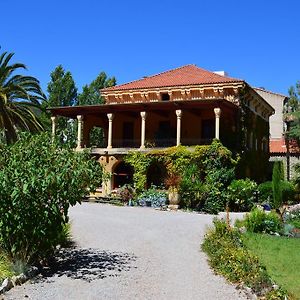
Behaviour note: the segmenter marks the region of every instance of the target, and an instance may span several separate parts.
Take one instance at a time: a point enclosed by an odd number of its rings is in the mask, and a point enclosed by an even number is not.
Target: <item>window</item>
[[[169,101],[170,99],[170,95],[167,93],[162,93],[161,96],[161,100],[164,101]]]

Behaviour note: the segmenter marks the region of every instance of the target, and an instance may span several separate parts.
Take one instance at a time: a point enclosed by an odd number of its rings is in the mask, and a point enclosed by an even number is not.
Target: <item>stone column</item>
[[[108,132],[108,142],[107,149],[112,149],[112,134],[113,126],[112,128],[114,115],[113,113],[108,113],[107,115],[109,123]]]
[[[52,126],[52,141],[54,141],[56,132],[56,123],[57,119],[56,121],[56,116],[51,116]]]
[[[147,114],[144,110],[143,112],[140,112],[141,120],[141,144],[140,149],[145,149],[145,127]]]
[[[83,121],[83,116],[81,115],[77,115],[78,126],[77,131],[78,129],[77,136],[77,149],[81,149],[82,147],[82,137]]]
[[[214,108],[215,118],[215,137],[216,139],[220,139],[220,123],[221,109],[219,108]]]
[[[181,122],[182,114],[182,110],[176,110],[177,122],[177,131],[176,142],[176,146],[179,146],[181,143]]]

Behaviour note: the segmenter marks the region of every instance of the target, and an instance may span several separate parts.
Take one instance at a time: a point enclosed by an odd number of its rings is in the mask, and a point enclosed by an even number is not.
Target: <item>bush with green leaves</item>
[[[200,173],[197,164],[189,164],[184,171],[180,184],[180,207],[184,208],[200,210],[203,206],[205,201],[205,196],[207,192],[206,187],[203,181],[200,177]]]
[[[260,263],[258,257],[254,255],[244,247],[241,234],[236,229],[228,227],[225,221],[214,219],[214,228],[210,229],[206,235],[201,248],[208,254],[210,263],[216,272],[222,275],[232,282],[237,283],[243,283],[249,287],[255,292],[258,293],[265,287],[271,285],[271,281],[264,267]]]
[[[281,184],[282,176],[282,163],[278,161],[277,160],[274,164],[272,176],[272,180],[273,198],[273,204],[274,208],[278,209],[282,204],[283,199],[282,196],[282,189]]]
[[[253,207],[255,200],[254,192],[257,190],[257,184],[253,181],[251,181],[248,177],[247,179],[233,180],[227,189],[228,203],[231,212],[232,211],[236,211],[234,212],[243,211],[250,211]]]
[[[161,191],[156,188],[155,186],[150,186],[152,187],[142,193],[137,197],[137,201],[139,205],[143,206],[147,206],[148,202],[151,207],[160,207],[165,205],[167,201],[167,194],[165,191]]]
[[[261,183],[258,187],[259,195],[259,202],[262,203],[270,203],[274,208],[273,195],[273,183],[270,181],[269,181]],[[282,181],[281,179],[280,183],[280,187],[282,195],[282,202],[284,203],[291,204],[295,203],[295,199],[296,193],[295,187],[293,183],[288,181]]]
[[[203,206],[203,211],[215,214],[225,209],[227,201],[226,190],[228,186],[235,177],[235,168],[237,161],[233,159],[232,152],[222,145],[219,140],[214,140],[210,146],[209,146],[205,155],[205,159],[203,163],[205,168],[205,177],[204,182],[206,186],[207,190],[206,198],[205,202]]]
[[[0,149],[0,239],[1,247],[14,261],[19,260],[30,263],[38,259],[47,257],[59,242],[64,229],[64,224],[68,223],[68,211],[69,207],[81,202],[81,199],[99,186],[102,174],[100,164],[93,160],[88,152],[79,153],[65,146],[61,147],[55,141],[51,144],[51,137],[45,133],[33,136],[25,134],[14,144]]]
[[[256,208],[246,215],[245,219],[241,222],[238,224],[242,225],[246,227],[247,231],[257,233],[269,233],[267,234],[281,233],[283,228],[283,224],[281,219],[279,215],[273,211],[269,213],[267,213],[261,209],[260,208]]]
[[[273,190],[272,183],[271,181],[267,181],[258,185],[259,198],[259,202],[262,203],[268,203],[272,204],[273,200]]]

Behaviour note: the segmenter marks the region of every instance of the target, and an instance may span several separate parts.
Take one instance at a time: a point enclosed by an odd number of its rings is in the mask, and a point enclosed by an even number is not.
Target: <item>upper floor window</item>
[[[164,101],[169,101],[170,99],[170,95],[167,93],[162,93],[161,96],[161,100]]]

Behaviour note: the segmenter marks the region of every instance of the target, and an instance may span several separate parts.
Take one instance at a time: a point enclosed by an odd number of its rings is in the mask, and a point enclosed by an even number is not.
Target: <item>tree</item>
[[[50,75],[51,79],[47,87],[48,96],[48,100],[43,102],[43,107],[48,108],[62,106],[73,106],[77,104],[77,88],[70,71],[65,71],[62,65],[58,65],[55,69]],[[57,132],[57,136],[59,136],[60,140],[67,141],[71,143],[75,143],[76,137],[74,123],[66,118],[58,118]],[[45,126],[50,130],[51,126],[50,113],[48,112],[43,115],[43,119]]]
[[[278,209],[281,206],[282,202],[282,191],[281,180],[283,176],[282,176],[281,172],[282,168],[281,166],[282,162],[276,161],[275,162],[273,168],[272,181],[273,199],[274,208]]]
[[[51,80],[48,84],[47,91],[49,93],[48,100],[48,107],[67,106],[72,106],[77,104],[77,89],[71,73],[70,71],[65,71],[61,64],[55,68],[55,70],[50,74]]]
[[[91,84],[83,86],[83,90],[81,94],[78,97],[78,104],[81,105],[86,105],[103,104],[105,100],[101,97],[100,90],[104,88],[116,85],[116,80],[114,76],[110,78],[108,78],[105,72],[101,72],[94,81],[91,82]]]
[[[285,108],[285,120],[289,123],[287,135],[292,138],[298,141],[298,145],[300,141],[300,81],[296,82],[296,87],[292,86],[290,87],[289,92],[289,100]]]
[[[59,238],[64,226],[68,221],[68,211],[69,207],[81,202],[82,197],[87,195],[101,184],[102,169],[99,163],[92,159],[87,151],[79,153],[66,146],[61,146],[57,141],[51,142],[51,137],[46,132],[38,135],[23,134],[17,142],[10,146],[0,147],[0,213],[1,217],[0,228],[0,248],[6,252],[14,261],[20,260],[28,264],[51,255],[59,242]]]
[[[104,100],[101,96],[100,91],[103,88],[113,86],[116,84],[116,79],[113,77],[108,78],[105,72],[101,72],[94,81],[93,81],[88,85],[84,85],[82,93],[78,97],[78,105],[87,105],[104,104]],[[102,128],[96,127],[91,129],[90,136],[90,146],[103,147],[103,132]]]
[[[4,137],[7,144],[9,144],[16,141],[18,137],[18,133],[21,131],[37,132],[43,130],[43,127],[35,112],[42,110],[41,109],[40,101],[45,100],[46,97],[42,91],[38,80],[31,76],[26,76],[14,74],[18,69],[26,69],[25,65],[21,63],[10,64],[10,61],[15,53],[9,53],[5,52],[0,55],[0,131],[3,131]]]

